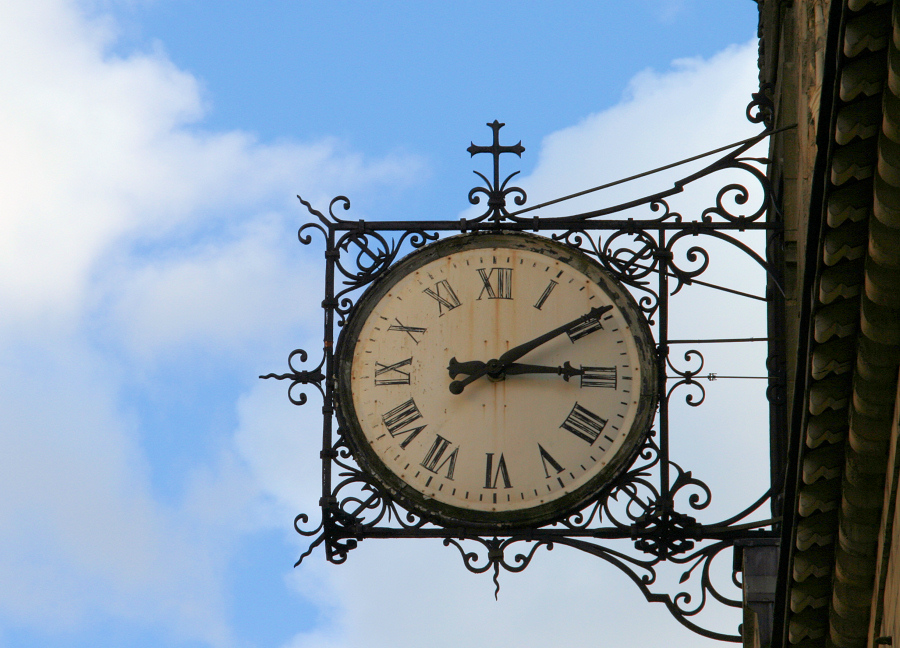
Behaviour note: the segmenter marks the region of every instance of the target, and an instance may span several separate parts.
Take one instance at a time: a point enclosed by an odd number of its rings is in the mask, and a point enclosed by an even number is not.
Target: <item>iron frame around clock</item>
[[[532,526],[542,526],[566,517],[582,507],[632,463],[648,433],[656,412],[658,382],[652,334],[632,296],[592,259],[579,251],[546,238],[523,232],[480,231],[442,239],[409,254],[379,275],[355,304],[339,337],[335,352],[336,389],[334,393],[337,419],[357,463],[404,507],[435,523],[450,527],[464,527],[488,533]],[[473,249],[496,249],[527,250],[561,262],[590,278],[617,307],[628,324],[636,343],[638,360],[641,364],[640,379],[635,387],[643,406],[637,414],[630,429],[624,432],[625,446],[590,481],[574,491],[557,496],[553,501],[525,509],[501,512],[466,509],[443,503],[423,495],[388,468],[366,439],[353,403],[352,386],[353,355],[361,329],[373,311],[396,283],[428,263],[453,253]]]
[[[303,387],[312,385],[323,398],[321,520],[310,529],[305,512],[295,517],[296,532],[312,539],[297,565],[321,544],[329,562],[342,563],[361,540],[379,538],[434,538],[458,549],[467,569],[477,573],[493,571],[495,584],[501,568],[511,572],[524,571],[540,547],[568,546],[602,559],[624,571],[649,601],[663,603],[680,623],[705,637],[739,643],[741,636],[704,628],[696,619],[709,601],[740,609],[740,590],[728,597],[711,582],[712,562],[733,546],[776,541],[779,535],[780,500],[775,486],[728,519],[701,525],[693,515],[707,507],[713,497],[709,486],[669,458],[669,404],[676,390],[688,389],[684,402],[695,408],[703,403],[706,392],[701,380],[715,381],[716,373],[702,374],[706,344],[767,344],[766,396],[770,405],[770,438],[780,439],[785,423],[783,220],[763,168],[767,160],[748,156],[748,150],[771,135],[772,131],[660,169],[516,211],[507,210],[508,199],[521,207],[527,200],[522,188],[507,186],[514,173],[500,181],[499,160],[502,153],[522,154],[524,147],[499,145],[500,122],[492,122],[493,145],[468,147],[471,154],[490,153],[493,157],[493,180],[476,171],[486,185],[470,190],[469,202],[476,205],[486,196],[486,211],[474,219],[371,221],[341,219],[334,209],[350,210],[350,201],[341,195],[331,201],[327,215],[300,198],[314,220],[299,228],[300,243],[312,244],[314,230],[323,236],[325,265],[323,354],[317,365],[307,370],[294,364],[308,362],[308,353],[300,348],[288,355],[289,372],[260,377],[291,381],[287,393],[292,403],[303,406],[308,399]],[[333,344],[336,328],[345,326],[353,315],[354,296],[388,272],[407,249],[420,249],[439,239],[441,232],[550,232],[553,239],[590,256],[634,295],[644,317],[657,327],[655,356],[659,383],[658,424],[645,439],[630,466],[576,510],[552,523],[498,530],[440,522],[403,508],[393,493],[354,461],[354,449],[344,430],[335,427],[336,356]],[[764,338],[672,340],[669,336],[669,298],[692,285],[724,290],[745,298],[767,302],[769,330]],[[716,154],[722,156],[662,190],[629,202],[559,217],[540,216],[551,205]],[[700,238],[724,242],[732,252],[746,255],[767,272],[763,295],[711,284],[700,279],[712,260],[709,251],[696,243],[683,252],[684,260],[675,260],[679,245]],[[743,172],[750,182],[724,181],[713,204],[690,220],[670,208],[669,199],[698,181],[722,172]],[[675,593],[654,592],[659,565],[676,564],[685,568]],[[739,238],[743,232],[766,232],[765,257]],[[633,541],[634,553],[626,553],[608,546],[619,539]],[[615,218],[619,213],[649,208],[650,218]],[[772,516],[760,518],[764,503],[771,502]],[[751,121],[766,122],[764,109],[750,106],[760,112]],[[698,583],[699,593],[691,594],[685,589],[690,582]],[[613,510],[620,497],[625,502],[623,515]],[[738,213],[732,209],[752,202],[756,205]],[[773,465],[772,485],[781,478]],[[676,499],[687,500],[687,508],[679,508]],[[735,573],[732,585],[741,588]],[[514,553],[522,542],[526,551]]]

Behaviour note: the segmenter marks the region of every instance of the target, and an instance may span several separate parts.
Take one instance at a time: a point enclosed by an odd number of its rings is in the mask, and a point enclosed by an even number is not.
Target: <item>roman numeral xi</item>
[[[434,289],[426,288],[423,292],[438,303],[439,311],[439,316],[456,308],[461,305],[461,303],[455,292],[447,280],[441,280],[436,283]]]

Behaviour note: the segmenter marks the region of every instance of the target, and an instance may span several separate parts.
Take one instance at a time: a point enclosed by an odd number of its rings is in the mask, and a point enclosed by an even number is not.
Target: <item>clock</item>
[[[578,509],[630,465],[645,438],[657,409],[657,372],[652,334],[632,297],[589,256],[550,239],[520,232],[489,232],[452,236],[410,254],[386,271],[364,292],[351,313],[336,347],[336,410],[340,427],[362,469],[406,508],[440,524],[496,530],[549,523]]]

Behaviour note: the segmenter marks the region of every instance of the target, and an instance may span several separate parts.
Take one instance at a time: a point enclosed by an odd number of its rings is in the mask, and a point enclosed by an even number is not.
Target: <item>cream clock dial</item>
[[[549,239],[521,233],[487,233],[450,237],[408,256],[384,274],[360,299],[338,343],[338,420],[361,465],[407,507],[440,523],[503,528],[547,522],[574,510],[629,465],[646,434],[656,410],[657,375],[651,334],[632,298],[589,257]]]

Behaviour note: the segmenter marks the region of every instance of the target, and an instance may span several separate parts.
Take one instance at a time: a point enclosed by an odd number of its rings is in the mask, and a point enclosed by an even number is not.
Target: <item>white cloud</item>
[[[578,124],[548,135],[542,143],[536,170],[521,182],[533,204],[617,180],[708,151],[757,134],[761,128],[748,122],[742,115],[757,84],[756,41],[740,46],[732,46],[708,60],[697,58],[676,60],[668,71],[645,70],[632,79],[621,102],[608,110],[588,116]],[[602,191],[568,205],[591,207],[608,206],[665,187],[658,178],[636,182],[625,187]],[[662,176],[670,181],[686,175],[685,169],[694,166],[680,168]]]
[[[240,420],[234,441],[237,449],[246,462],[260,486],[279,508],[280,522],[291,519],[300,512],[315,513],[321,493],[321,475],[318,453],[321,448],[322,421],[321,416],[320,397],[314,386],[297,387],[293,395],[296,399],[301,392],[308,394],[308,405],[298,407],[290,403],[287,397],[288,380],[273,384],[269,381],[255,387],[241,399],[238,405]],[[320,358],[312,345],[306,345],[311,352],[309,358],[311,362],[302,368],[313,369]]]
[[[124,620],[175,638],[217,646],[233,644],[226,573],[240,534],[273,525],[271,506],[296,484],[280,484],[255,449],[266,445],[258,428],[237,439],[248,463],[224,431],[164,505],[158,495],[139,414],[123,404],[125,383],[163,361],[173,362],[186,347],[219,356],[285,347],[307,321],[297,313],[318,307],[305,286],[318,286],[314,263],[296,255],[297,187],[315,187],[314,201],[321,204],[336,192],[409,185],[423,161],[399,156],[369,161],[337,141],[264,144],[245,132],[211,133],[201,131],[205,107],[196,79],[157,52],[112,56],[116,26],[107,18],[87,19],[74,1],[38,0],[23,3],[0,3],[0,107],[0,277],[0,493],[0,626],[54,633],[90,628],[104,617]],[[275,423],[269,411],[256,420]]]
[[[289,247],[300,247],[287,235],[291,227],[278,214],[268,214],[239,225],[227,240],[204,241],[187,249],[167,250],[148,258],[128,259],[112,265],[117,271],[109,274],[107,283],[98,286],[113,302],[112,328],[123,332],[127,349],[146,358],[190,345],[194,349],[228,349],[231,354],[240,355],[276,340],[286,339],[287,333],[301,323],[308,325],[317,323],[322,279],[318,264],[312,259],[300,257]]]
[[[0,429],[0,489],[5,495],[0,504],[0,577],[6,585],[0,594],[0,618],[53,631],[77,629],[100,612],[153,626],[165,619],[170,632],[224,646],[228,637],[215,544],[200,543],[192,524],[153,501],[149,486],[149,470],[140,448],[134,424],[116,412],[114,381],[92,355],[55,345],[30,355],[33,367],[4,353],[0,378]]]
[[[136,54],[123,58],[108,54],[112,30],[107,21],[87,21],[69,1],[42,0],[28,3],[4,3],[0,10],[0,22],[4,27],[0,53],[9,64],[0,69],[0,138],[7,152],[0,161],[0,193],[4,198],[0,224],[0,297],[6,305],[6,325],[20,318],[71,317],[84,304],[85,292],[98,262],[110,249],[207,227],[242,220],[261,206],[285,207],[297,186],[316,187],[315,200],[329,199],[335,186],[346,192],[365,186],[408,183],[422,162],[401,156],[369,162],[333,140],[310,143],[260,144],[247,132],[207,133],[195,128],[205,110],[196,80],[158,53]]]

